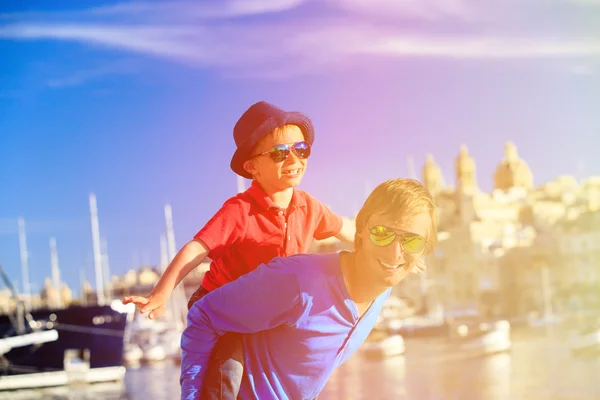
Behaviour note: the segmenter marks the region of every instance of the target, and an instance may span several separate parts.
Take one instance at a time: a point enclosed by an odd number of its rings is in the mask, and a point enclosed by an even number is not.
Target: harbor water
[[[366,358],[359,352],[333,374],[318,400],[342,399],[346,400],[379,399],[420,400],[457,400],[461,399],[478,400],[600,400],[600,358],[572,356],[565,345],[568,333],[550,328],[537,328],[536,330],[512,331],[512,349],[507,353],[481,357],[468,357],[455,349],[443,339],[405,339],[406,349],[405,355],[377,360]],[[83,399],[170,400],[179,398],[179,366],[171,363],[128,369],[124,382],[79,387],[1,393],[1,397],[6,400],[61,399]]]

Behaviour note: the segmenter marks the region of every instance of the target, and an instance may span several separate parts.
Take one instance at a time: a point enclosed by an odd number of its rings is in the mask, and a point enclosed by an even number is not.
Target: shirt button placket
[[[283,210],[278,208],[277,212],[277,216],[280,222],[280,224],[283,230],[282,234],[283,240],[282,247],[283,247],[281,256],[287,256],[287,222],[284,214],[285,214]]]

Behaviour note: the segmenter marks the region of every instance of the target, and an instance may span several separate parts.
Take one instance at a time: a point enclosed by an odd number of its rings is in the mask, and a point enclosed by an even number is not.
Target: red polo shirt
[[[287,211],[277,207],[258,183],[253,182],[249,189],[227,200],[221,208],[194,237],[204,243],[209,249],[208,257],[212,260],[209,270],[203,278],[202,285],[206,290],[211,291],[255,269],[259,264],[268,262],[278,256],[286,256],[307,252],[313,238],[320,240],[337,235],[342,227],[342,219],[328,208],[304,191],[294,189],[293,196]]]

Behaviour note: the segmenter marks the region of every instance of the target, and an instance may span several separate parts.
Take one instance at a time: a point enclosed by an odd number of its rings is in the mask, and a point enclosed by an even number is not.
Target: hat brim
[[[306,141],[312,146],[314,139],[314,127],[309,117],[303,113],[297,112],[288,112],[278,117],[272,117],[268,119],[255,130],[250,136],[234,153],[230,163],[231,169],[237,174],[248,179],[253,179],[252,175],[244,169],[243,164],[249,159],[254,148],[263,138],[275,129],[284,125],[292,124],[298,126],[301,130]]]

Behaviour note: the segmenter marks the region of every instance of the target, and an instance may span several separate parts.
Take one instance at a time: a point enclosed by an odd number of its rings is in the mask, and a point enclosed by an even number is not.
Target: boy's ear
[[[243,167],[249,174],[254,175],[255,175],[256,169],[254,164],[254,160],[248,160],[244,162]]]

